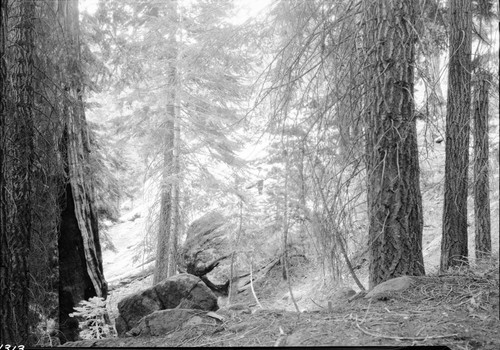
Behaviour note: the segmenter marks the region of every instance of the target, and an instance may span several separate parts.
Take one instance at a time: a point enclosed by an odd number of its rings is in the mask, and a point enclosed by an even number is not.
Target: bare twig
[[[323,309],[324,309],[324,307],[318,304],[311,298],[309,299],[316,305]]]
[[[361,330],[364,333],[371,336],[376,337],[388,339],[392,339],[402,341],[402,340],[419,341],[423,341],[431,339],[435,339],[452,338],[458,336],[458,334],[457,333],[451,334],[432,336],[418,337],[407,337],[393,336],[377,333],[370,332],[365,329],[362,328],[359,324],[356,316],[356,324],[357,328]]]
[[[253,285],[253,257],[251,257],[250,270],[250,285],[252,293],[253,296],[256,301],[257,305],[261,308],[263,308],[261,304],[256,295]]]

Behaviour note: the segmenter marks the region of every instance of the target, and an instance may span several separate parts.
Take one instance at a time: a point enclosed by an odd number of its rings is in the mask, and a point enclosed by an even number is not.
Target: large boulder
[[[115,324],[118,335],[122,335],[136,326],[142,318],[156,311],[161,310],[177,308],[188,309],[195,309],[212,311],[217,309],[217,298],[201,279],[193,275],[187,274],[181,274],[170,277],[164,280],[152,287],[135,294],[126,297],[118,303],[118,308],[119,314]]]
[[[232,221],[218,212],[211,212],[194,221],[188,228],[186,241],[179,250],[179,265],[180,269],[197,276],[202,277],[206,275],[216,268],[222,260],[231,256],[230,245],[231,234],[237,229]]]
[[[162,306],[161,309],[184,308],[206,310],[212,311],[217,309],[217,298],[205,284],[197,277],[190,274],[180,274],[164,280],[153,287]]]
[[[127,296],[118,303],[118,308],[119,314],[115,322],[116,329],[119,336],[125,333],[137,324],[141,318],[158,310],[164,309],[155,291],[154,287],[153,287],[131,295]]]

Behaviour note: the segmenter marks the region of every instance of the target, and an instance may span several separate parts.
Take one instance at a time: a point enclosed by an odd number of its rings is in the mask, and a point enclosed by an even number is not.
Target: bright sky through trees
[[[271,3],[271,0],[254,0],[250,1],[246,0],[234,0],[237,8],[239,8],[238,15],[231,21],[235,24],[240,24],[244,22],[248,19],[257,15],[260,11]],[[94,14],[97,9],[98,3],[99,0],[80,0],[79,5],[81,11],[84,11],[90,14]],[[183,2],[189,1],[191,0],[180,0]]]

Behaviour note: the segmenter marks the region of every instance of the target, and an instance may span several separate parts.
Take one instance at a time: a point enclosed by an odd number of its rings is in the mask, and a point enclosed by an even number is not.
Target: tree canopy
[[[37,327],[43,318],[58,319],[61,342],[77,339],[78,325],[71,313],[79,301],[108,295],[101,251],[115,249],[109,228],[119,224],[123,213],[140,204],[148,217],[133,259],[154,262],[154,284],[181,271],[180,251],[196,219],[225,221],[224,256],[208,265],[219,292],[235,293],[235,281],[255,266],[281,265],[281,273],[291,290],[293,258],[302,257],[317,268],[323,279],[332,282],[348,281],[362,291],[395,277],[424,275],[430,267],[423,254],[433,228],[441,237],[440,271],[466,264],[472,259],[488,259],[492,253],[490,204],[498,200],[498,188],[491,179],[498,175],[498,120],[489,116],[498,115],[498,67],[498,42],[492,20],[499,16],[494,1],[400,1],[394,0],[366,1],[282,0],[257,2],[258,9],[245,14],[250,6],[231,0],[79,0],[10,0],[1,2],[0,219],[2,259],[2,342],[37,344]],[[430,200],[440,197],[441,209],[429,208]]]

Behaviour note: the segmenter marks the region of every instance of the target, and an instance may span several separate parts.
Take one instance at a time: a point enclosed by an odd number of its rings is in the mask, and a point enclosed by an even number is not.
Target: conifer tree
[[[12,4],[9,8],[12,12],[7,16],[7,6],[2,1],[2,68],[5,68],[5,61],[11,59],[9,68],[12,85],[2,86],[2,138],[1,142],[2,172],[2,199],[1,251],[2,259],[0,296],[2,305],[1,310],[2,315],[0,344],[21,344],[27,341],[29,328],[28,312],[30,283],[28,258],[33,232],[32,191],[32,172],[34,165],[34,78],[35,28],[32,20],[35,16],[35,1],[29,0]],[[6,55],[6,35],[5,28],[14,28],[12,40],[16,41],[10,58]],[[7,83],[7,73],[2,71],[2,85]]]
[[[474,126],[474,205],[475,227],[475,255],[476,259],[481,259],[488,258],[491,254],[491,232],[490,209],[489,162],[489,140],[488,129],[489,113],[488,109],[489,101],[489,86],[491,79],[491,75],[484,71],[477,73],[474,92],[474,106],[473,110]]]
[[[446,118],[445,161],[444,205],[442,221],[442,232],[440,270],[445,271],[450,267],[468,264],[467,213],[468,175],[470,124],[471,90],[471,45],[472,23],[471,1],[463,0],[449,0],[449,16],[450,20],[449,45],[448,93]]]
[[[368,0],[363,2],[365,17],[364,42],[367,61],[366,77],[365,132],[369,227],[370,273],[370,288],[391,278],[403,275],[424,275],[422,247],[422,231],[423,227],[422,202],[419,184],[419,170],[415,111],[413,95],[414,87],[415,37],[414,26],[416,14],[414,1],[384,0],[373,2]]]

